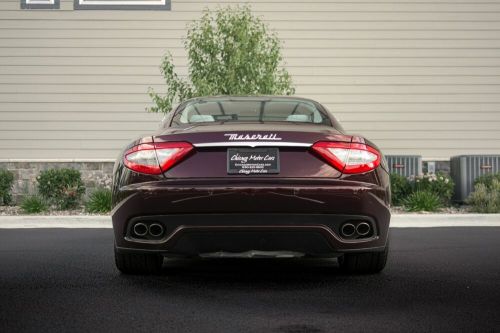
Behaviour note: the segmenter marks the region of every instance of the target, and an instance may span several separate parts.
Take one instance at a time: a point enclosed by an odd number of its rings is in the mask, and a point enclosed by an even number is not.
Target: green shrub
[[[188,78],[182,78],[176,73],[171,54],[167,54],[163,59],[161,66],[161,71],[165,79],[167,90],[163,97],[150,88],[149,94],[155,104],[148,111],[166,113],[171,111],[173,103],[193,97],[212,95],[292,95],[294,91],[290,75],[283,67],[283,58],[281,54],[281,43],[275,32],[271,31],[261,18],[253,14],[248,6],[229,6],[212,11],[205,10],[200,20],[194,22],[188,27],[187,36],[184,43],[188,58]]]
[[[449,205],[454,189],[454,184],[450,177],[442,173],[438,172],[437,174],[425,174],[421,176],[413,176],[406,178],[397,174],[390,174],[391,183],[392,201],[394,205],[401,205],[406,198],[411,194],[417,192],[431,192],[437,195],[442,205]]]
[[[487,187],[491,187],[492,185],[493,180],[495,180],[496,179],[499,183],[500,181],[500,173],[495,173],[497,174],[489,174],[483,175],[475,179],[474,184],[475,185],[479,184],[483,184],[487,186]]]
[[[61,210],[74,208],[77,207],[85,190],[83,183],[81,179],[81,175],[79,171],[74,169],[50,169],[45,171],[42,171],[37,179],[39,193],[47,200],[49,204],[56,206],[56,208]]]
[[[480,213],[500,213],[500,181],[495,177],[485,177],[474,186],[474,191],[469,196],[465,202],[470,205],[472,211]]]
[[[430,191],[422,191],[418,190],[418,191],[411,193],[403,202],[406,209],[408,211],[414,212],[419,211],[426,211],[433,212],[439,210],[442,206],[442,202],[440,198],[437,194]]]
[[[0,169],[0,205],[3,204],[10,204],[12,200],[11,195],[11,190],[14,180],[14,176],[12,172],[8,170],[4,169]]]
[[[412,189],[409,180],[405,177],[395,173],[391,173],[390,176],[391,192],[391,196],[392,204],[396,206],[401,205],[404,199],[411,193]]]
[[[445,174],[439,172],[436,174],[425,174],[422,176],[410,177],[410,184],[412,188],[412,192],[422,191],[431,192],[437,195],[443,205],[449,205],[454,192],[454,184],[451,178]]]
[[[48,206],[46,201],[42,196],[38,195],[33,195],[25,197],[21,203],[21,208],[24,213],[33,214],[43,212],[48,210]]]
[[[111,190],[105,188],[101,188],[94,191],[90,196],[85,206],[87,211],[91,213],[107,213],[111,211],[112,205],[112,194]]]

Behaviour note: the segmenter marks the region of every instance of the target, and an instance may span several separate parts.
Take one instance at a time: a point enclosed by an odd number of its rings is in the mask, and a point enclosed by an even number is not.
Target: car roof
[[[219,95],[215,96],[205,96],[192,98],[184,102],[197,101],[236,101],[240,100],[262,101],[284,100],[299,101],[310,102],[315,104],[319,104],[319,103],[311,99],[295,96],[266,95]]]

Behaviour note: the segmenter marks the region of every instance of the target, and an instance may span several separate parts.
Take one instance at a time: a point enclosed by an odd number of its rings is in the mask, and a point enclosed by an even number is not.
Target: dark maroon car
[[[325,107],[312,100],[293,97],[239,97],[224,96],[197,98],[185,101],[167,116],[160,131],[132,142],[117,159],[114,171],[112,216],[115,238],[115,258],[118,269],[125,273],[152,273],[160,270],[164,257],[272,257],[279,258],[309,256],[331,258],[337,257],[341,268],[349,272],[371,273],[381,271],[387,263],[390,191],[388,171],[382,153],[373,143],[362,137],[345,134],[340,125]]]

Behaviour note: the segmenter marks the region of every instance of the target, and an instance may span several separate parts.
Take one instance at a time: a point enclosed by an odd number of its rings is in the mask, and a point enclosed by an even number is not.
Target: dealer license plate
[[[278,148],[229,148],[227,154],[227,170],[228,174],[243,174],[247,175],[254,174],[275,174],[280,172],[279,153]]]

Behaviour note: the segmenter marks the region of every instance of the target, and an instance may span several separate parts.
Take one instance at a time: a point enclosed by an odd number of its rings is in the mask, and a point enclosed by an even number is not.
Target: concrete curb
[[[112,228],[111,218],[108,216],[0,216],[0,229],[47,228]]]
[[[500,227],[500,214],[393,214],[391,221],[391,228],[420,228],[443,227]],[[110,216],[0,216],[0,229],[46,228],[91,228],[106,229],[112,227]]]
[[[410,227],[415,228],[422,227],[426,228],[433,227],[500,227],[500,214],[393,214],[391,220],[391,227],[396,228],[406,228]]]

